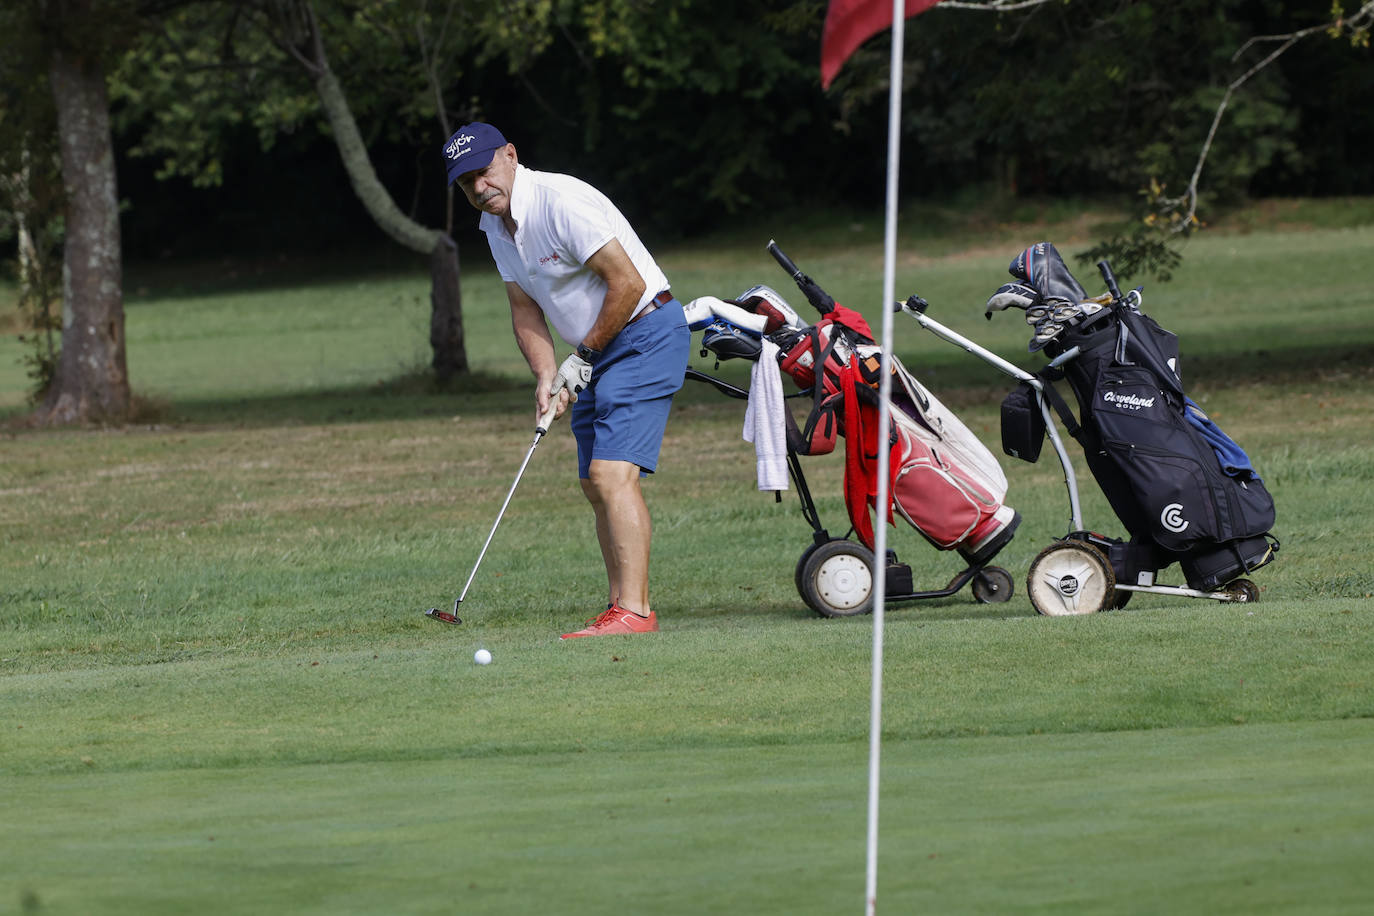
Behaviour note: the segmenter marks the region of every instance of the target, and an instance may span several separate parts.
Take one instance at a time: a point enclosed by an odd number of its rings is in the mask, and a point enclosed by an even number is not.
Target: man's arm
[[[554,340],[548,329],[542,308],[515,282],[506,282],[505,285],[511,310],[512,322],[515,339],[536,380],[536,415],[541,417],[548,408],[551,387],[557,372]],[[568,394],[560,391],[560,404],[556,415],[561,416],[568,402]]]
[[[627,323],[645,290],[645,282],[618,240],[613,238],[587,260],[586,265],[606,283],[607,289],[598,318],[581,343],[595,350],[604,350]]]

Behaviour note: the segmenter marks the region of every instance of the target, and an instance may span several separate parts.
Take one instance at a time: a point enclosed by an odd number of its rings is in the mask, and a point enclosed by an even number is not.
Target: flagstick
[[[904,0],[893,0],[889,106],[889,122],[882,315],[878,467],[875,537],[872,672],[870,737],[866,914],[874,916],[876,907],[883,666],[883,640],[885,615],[888,508],[890,497],[890,450],[886,445],[891,413],[892,302],[895,298],[895,276],[898,168],[900,160],[900,116],[902,84],[905,12]]]

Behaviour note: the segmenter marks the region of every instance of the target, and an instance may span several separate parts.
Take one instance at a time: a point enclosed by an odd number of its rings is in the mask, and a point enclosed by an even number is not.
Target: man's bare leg
[[[640,488],[640,468],[631,462],[595,459],[590,462],[588,478],[581,480],[581,486],[595,513],[597,535],[607,572],[610,601],[629,611],[646,617],[650,612],[648,580],[651,534],[651,519]]]

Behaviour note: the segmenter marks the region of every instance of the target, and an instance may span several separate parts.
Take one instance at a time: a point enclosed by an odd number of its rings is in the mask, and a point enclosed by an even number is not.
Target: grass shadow
[[[132,423],[136,425],[217,425],[249,428],[405,420],[459,414],[490,416],[522,412],[529,408],[530,379],[482,372],[466,375],[441,386],[427,370],[403,374],[374,384],[260,395],[164,400],[140,398]],[[1216,390],[1258,384],[1296,385],[1327,382],[1344,376],[1374,376],[1374,342],[1353,341],[1346,345],[1215,352],[1199,351],[1188,354],[1186,385]],[[933,351],[907,361],[918,377],[954,409],[1000,402],[1011,386],[981,361],[951,348],[949,352]],[[676,398],[678,406],[731,404],[731,400],[704,384],[688,382]],[[749,383],[748,365],[739,360],[717,366],[694,363],[694,367],[746,390]],[[30,411],[21,409],[0,418],[5,426],[16,429],[28,427]]]
[[[174,400],[155,405],[140,420],[175,425],[218,425],[253,428],[286,425],[316,425],[403,420],[462,414],[493,415],[531,410],[530,381],[497,374],[471,373],[441,386],[429,372],[416,372],[370,385],[284,393],[275,395]]]
[[[182,299],[190,296],[206,298],[227,295],[336,285],[400,275],[429,276],[428,257],[388,246],[368,249],[345,256],[338,254],[279,253],[271,255],[229,254],[220,258],[132,262],[125,267],[124,292],[129,301],[151,303],[166,299]]]
[[[1346,343],[1314,346],[1214,352],[1200,351],[1190,353],[1185,350],[1185,382],[1190,385],[1196,383],[1221,388],[1258,383],[1287,385],[1329,381],[1347,375],[1374,375],[1374,341],[1353,340]]]
[[[1214,351],[1190,347],[1183,353],[1185,389],[1191,390],[1194,386],[1221,389],[1259,384],[1296,385],[1325,382],[1348,375],[1367,376],[1374,374],[1374,341],[1353,340],[1343,344],[1284,347],[1280,344],[1273,349]],[[1002,382],[1002,376],[980,360],[950,347],[948,352],[930,351],[911,358],[898,354],[921,381],[953,407],[984,403],[994,396],[998,402],[1015,383],[1009,378]],[[1020,355],[999,354],[1009,358]]]

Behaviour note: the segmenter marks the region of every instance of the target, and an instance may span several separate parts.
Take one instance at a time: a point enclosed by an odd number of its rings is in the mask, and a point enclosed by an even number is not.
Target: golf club
[[[425,612],[425,616],[447,623],[456,625],[462,622],[458,615],[458,609],[465,597],[514,493],[537,446],[554,420],[558,404],[557,393],[554,393],[547,410],[539,419],[534,438],[501,507],[464,587],[454,604],[452,614],[434,607]]]

